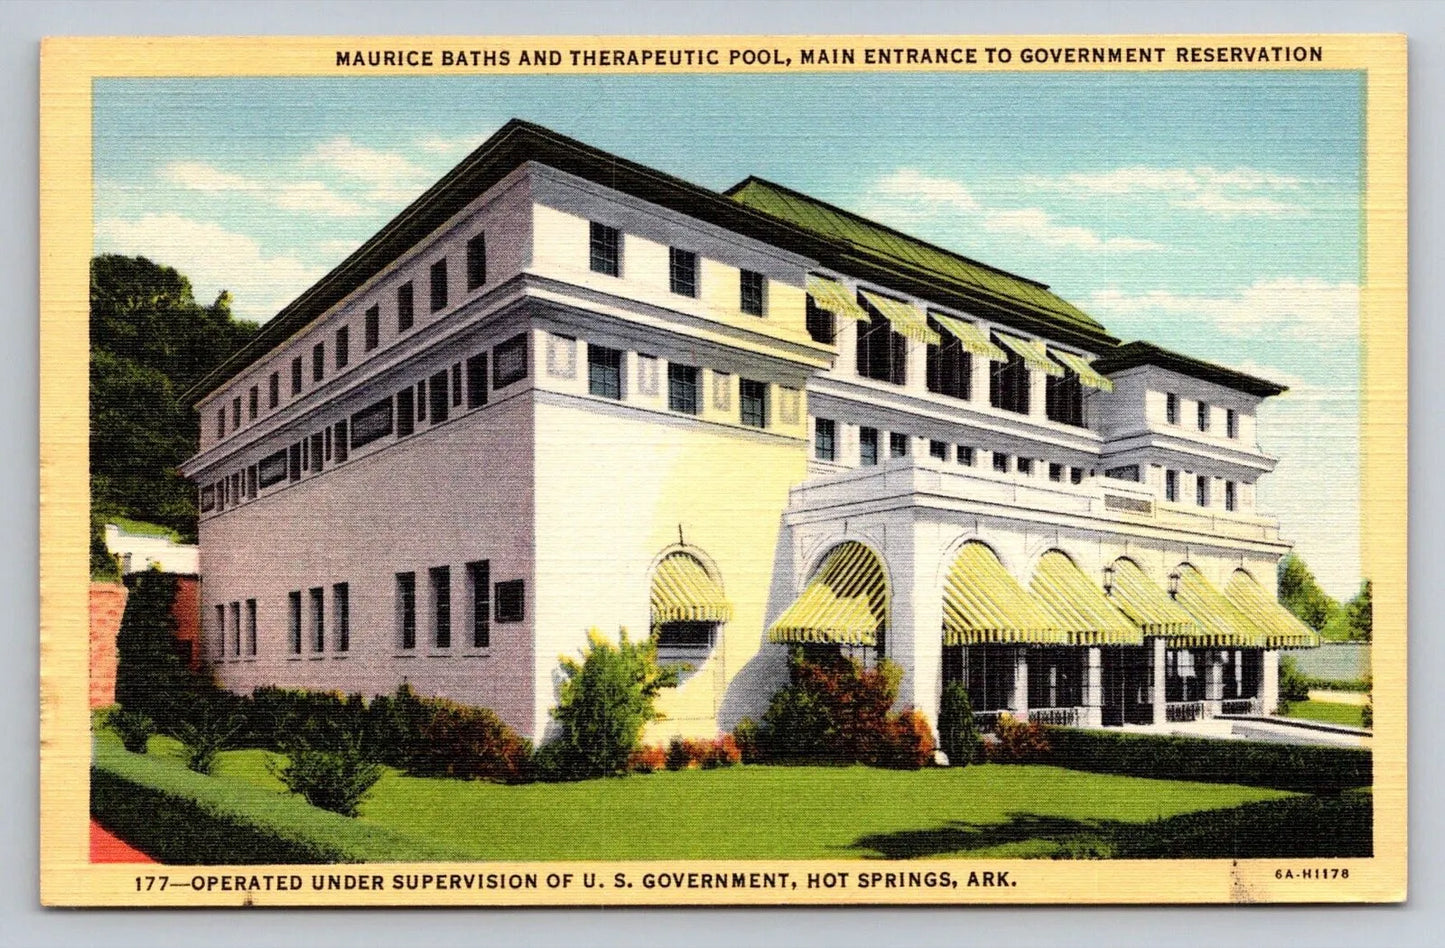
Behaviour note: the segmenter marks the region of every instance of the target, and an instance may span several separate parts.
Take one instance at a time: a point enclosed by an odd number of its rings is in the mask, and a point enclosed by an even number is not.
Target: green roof
[[[1215,364],[1167,350],[1147,341],[1134,341],[1120,346],[1095,360],[1092,367],[1101,374],[1110,375],[1143,365],[1152,365],[1187,376],[1260,397],[1276,396],[1288,390],[1286,386]]]
[[[735,200],[835,242],[844,244],[849,250],[903,277],[939,284],[953,292],[1008,308],[1022,310],[1016,315],[1041,317],[1046,321],[1089,337],[1095,345],[1114,343],[1102,325],[1080,309],[1049,290],[1047,285],[979,262],[783,186],[751,176],[725,193]],[[1004,314],[992,314],[1004,322],[1017,322]]]

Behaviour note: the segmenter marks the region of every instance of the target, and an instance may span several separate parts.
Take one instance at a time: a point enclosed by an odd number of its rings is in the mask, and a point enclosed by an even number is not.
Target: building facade
[[[203,422],[200,449],[184,470],[199,485],[204,652],[224,686],[243,692],[264,684],[378,694],[401,685],[492,708],[527,737],[546,738],[559,683],[559,657],[584,648],[589,628],[656,638],[662,660],[684,666],[682,682],[663,697],[655,735],[710,735],[760,711],[783,680],[789,648],[843,649],[868,662],[887,656],[905,669],[900,701],[934,718],[944,686],[963,682],[985,723],[1000,710],[1059,723],[1109,725],[1271,710],[1280,648],[1314,645],[1314,635],[1274,603],[1276,561],[1288,550],[1275,521],[1254,508],[1255,482],[1275,464],[1256,444],[1255,409],[1283,387],[1143,343],[1126,344],[1041,284],[978,263],[759,178],[715,193],[525,123],[512,121],[263,330],[193,393]]]

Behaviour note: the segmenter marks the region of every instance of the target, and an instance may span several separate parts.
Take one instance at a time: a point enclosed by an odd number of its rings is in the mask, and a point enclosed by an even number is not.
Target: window
[[[971,396],[972,358],[956,337],[949,333],[935,320],[930,318],[928,322],[929,327],[939,334],[941,341],[939,345],[927,344],[926,361],[926,385],[928,391],[967,401]]]
[[[451,648],[451,607],[450,570],[446,565],[428,570],[432,596],[432,612],[434,623],[434,643],[437,648]]]
[[[248,420],[254,421],[258,417],[259,411],[259,390],[258,386],[252,386],[249,391],[248,406]]]
[[[320,472],[323,468],[323,460],[324,442],[323,433],[317,432],[310,435],[310,470],[314,473]]]
[[[817,342],[831,344],[836,342],[836,331],[834,314],[816,305],[811,294],[806,299],[806,328],[811,338]]]
[[[860,453],[860,464],[864,466],[872,466],[878,464],[878,432],[876,428],[870,427],[860,427],[859,431]]]
[[[332,460],[333,448],[333,435],[330,425],[323,429],[324,439],[324,451],[325,459],[328,463]]]
[[[302,470],[302,443],[298,442],[291,445],[289,449],[289,455],[288,474],[290,482],[295,482],[301,480]]]
[[[353,414],[351,418],[350,448],[360,448],[392,433],[393,429],[393,400],[388,397]]]
[[[1046,376],[1045,388],[1046,402],[1046,416],[1051,420],[1072,426],[1081,427],[1085,426],[1083,407],[1083,386],[1076,372],[1066,369],[1064,377]]]
[[[432,424],[436,424],[446,421],[448,417],[450,401],[448,388],[449,372],[445,369],[431,376],[429,383],[429,406]]]
[[[255,657],[258,653],[258,629],[257,600],[249,598],[246,602],[246,654]]]
[[[201,512],[207,512],[215,509],[216,501],[216,491],[214,485],[205,485],[200,490],[200,495],[199,504]]]
[[[242,642],[241,615],[241,608],[240,601],[230,603],[230,625],[233,638],[232,647],[232,655],[237,657],[241,656]]]
[[[588,344],[588,373],[590,394],[615,400],[622,398],[621,379],[622,351],[592,344]]]
[[[1166,424],[1175,425],[1179,424],[1179,399],[1177,394],[1173,393],[1166,393]]]
[[[269,378],[268,385],[268,408],[275,409],[279,403],[279,372],[272,372]]]
[[[410,281],[401,285],[397,289],[397,333],[403,333],[411,329],[414,323],[414,285]]]
[[[740,418],[743,425],[761,428],[767,427],[767,383],[748,379],[740,379]]]
[[[1063,482],[1063,465],[1058,463],[1050,462],[1048,466],[1048,474],[1050,482]]]
[[[1197,427],[1200,432],[1208,432],[1210,427],[1210,406],[1203,402],[1199,402],[1197,406]]]
[[[230,475],[231,488],[230,493],[234,503],[239,501],[243,496],[242,485],[242,473],[238,472]]]
[[[668,369],[668,394],[670,410],[695,416],[699,410],[698,400],[699,372],[698,367],[669,362]]]
[[[414,430],[414,390],[409,386],[398,391],[396,395],[396,434],[398,438],[406,437],[412,434]]]
[[[310,588],[310,609],[312,651],[322,653],[325,649],[325,619],[324,588],[320,587]]]
[[[740,271],[740,309],[745,314],[762,317],[765,313],[766,298],[766,284],[765,277],[762,273],[745,269]]]
[[[217,409],[216,422],[216,436],[218,440],[224,437],[226,429],[226,416],[225,407]]]
[[[461,363],[456,363],[452,366],[451,373],[451,388],[452,394],[451,403],[452,407],[460,407],[462,403],[462,367]]]
[[[401,649],[414,649],[416,645],[415,586],[415,573],[411,572],[396,573],[398,618],[400,630]]]
[[[312,367],[313,383],[318,383],[323,380],[325,372],[325,353],[324,342],[320,342],[313,345],[312,362]]]
[[[1208,507],[1210,504],[1210,479],[1204,475],[1198,475],[1196,478],[1196,504],[1200,507]]]
[[[426,420],[428,403],[427,398],[427,380],[423,379],[417,384],[416,388],[415,403],[417,411],[416,418],[418,422]]]
[[[349,327],[343,326],[336,330],[334,343],[335,351],[334,356],[335,368],[340,369],[345,368],[349,362]]]
[[[1070,468],[1070,480],[1072,484],[1077,485],[1081,484],[1084,476],[1084,471],[1080,468]]]
[[[240,396],[235,396],[232,401],[232,430],[239,429],[241,422],[241,406],[242,400]]]
[[[496,345],[494,352],[494,367],[493,389],[499,389],[526,378],[528,371],[528,336],[524,332]]]
[[[1232,481],[1225,481],[1224,486],[1224,491],[1225,509],[1229,512],[1235,512],[1237,508],[1236,484]]]
[[[1020,414],[1028,414],[1030,409],[1030,381],[1028,368],[1022,357],[1010,348],[1001,346],[1007,353],[1006,362],[992,362],[990,377],[990,403],[992,407]],[[993,341],[998,344],[996,336]]]
[[[215,618],[215,645],[213,650],[216,656],[224,658],[226,643],[225,620],[225,604],[216,604],[214,608]]]
[[[889,452],[890,458],[903,458],[908,456],[909,452],[909,439],[907,435],[901,433],[893,432],[889,436]]]
[[[931,440],[929,446],[929,451],[930,457],[940,460],[946,461],[948,453],[948,446],[946,442],[935,440]]]
[[[332,587],[333,610],[335,629],[334,647],[336,651],[344,652],[349,651],[349,583],[335,583]]]
[[[472,613],[471,617],[472,647],[477,648],[486,648],[490,646],[490,580],[489,561],[474,561],[466,564],[469,599]]]
[[[364,350],[369,352],[377,348],[379,344],[379,320],[380,312],[379,305],[374,305],[366,311],[364,318]]]
[[[525,610],[524,581],[519,579],[497,583],[495,589],[495,599],[496,621],[500,623],[519,622],[524,620]]]
[[[1019,457],[1016,464],[1017,472],[1026,475],[1031,475],[1033,472],[1033,459],[1023,457]]]
[[[466,361],[467,391],[467,408],[472,409],[484,406],[487,402],[487,353],[480,353],[470,357]]]
[[[1235,409],[1226,409],[1226,434],[1229,439],[1238,439],[1238,416]]]
[[[288,603],[289,629],[290,637],[289,641],[291,654],[299,655],[302,650],[301,607],[301,591],[291,591],[288,595]]]
[[[1103,475],[1107,478],[1138,482],[1140,479],[1140,468],[1138,464],[1122,466],[1106,469]]]
[[[292,359],[291,370],[291,395],[297,395],[302,391],[303,381],[302,362],[301,357],[298,356]]]
[[[269,487],[286,479],[287,475],[287,450],[283,449],[265,457],[259,463],[259,487],[264,488]]]
[[[1171,502],[1177,502],[1179,494],[1179,475],[1177,471],[1173,470],[1165,470],[1165,500]]]
[[[816,460],[832,462],[836,460],[836,426],[834,421],[830,419],[816,418],[814,425],[814,452]]]
[[[870,322],[857,324],[856,360],[858,374],[862,377],[903,385],[906,381],[906,340],[902,335],[893,331],[892,325],[860,292],[857,303],[870,315]]]
[[[255,498],[258,494],[258,465],[250,465],[247,469],[246,473],[247,493],[251,498]]]
[[[432,264],[430,271],[430,311],[435,313],[446,308],[448,300],[447,273],[447,262],[445,257]]]
[[[593,221],[590,225],[590,269],[595,272],[616,277],[620,276],[621,236],[619,230]]]
[[[698,271],[698,259],[696,253],[676,248],[669,248],[669,276],[671,293],[692,298],[697,297]]]
[[[485,233],[478,233],[468,240],[466,247],[466,259],[467,287],[469,291],[480,287],[485,284],[487,277],[487,263]]]
[[[1007,473],[1009,469],[1009,456],[1000,452],[994,452],[992,460],[993,471],[1001,473]]]
[[[975,450],[972,446],[956,445],[956,459],[958,464],[968,466],[973,466],[975,462]]]
[[[348,423],[344,419],[335,423],[334,430],[335,460],[339,464],[348,460]]]

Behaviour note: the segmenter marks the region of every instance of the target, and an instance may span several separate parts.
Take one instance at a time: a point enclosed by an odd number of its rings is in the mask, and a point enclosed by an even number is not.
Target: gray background
[[[409,943],[642,945],[679,942],[694,945],[1116,945],[1424,945],[1445,942],[1441,904],[1441,757],[1435,752],[1443,702],[1432,694],[1445,671],[1434,614],[1422,608],[1439,582],[1441,495],[1428,475],[1441,467],[1439,432],[1441,328],[1433,310],[1442,288],[1437,264],[1445,227],[1439,152],[1445,73],[1445,6],[1426,3],[1035,2],[1018,4],[747,2],[318,2],[186,3],[158,2],[0,3],[0,238],[0,285],[7,286],[0,320],[0,489],[9,502],[0,505],[0,586],[6,604],[0,685],[0,946],[65,944],[136,945],[404,945]],[[1411,899],[1404,907],[703,910],[200,911],[42,911],[38,905],[37,626],[37,162],[38,40],[45,35],[219,34],[768,33],[1403,32],[1410,36],[1411,157],[1412,457],[1412,549],[1411,734]]]

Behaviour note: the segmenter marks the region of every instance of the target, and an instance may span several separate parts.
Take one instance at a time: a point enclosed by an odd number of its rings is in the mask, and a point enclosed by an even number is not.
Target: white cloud
[[[1045,246],[1104,252],[1139,252],[1163,250],[1163,246],[1150,240],[1126,237],[1104,237],[1085,227],[1060,224],[1044,210],[1037,208],[1026,208],[1014,210],[984,210],[981,224],[986,231],[1014,234]]]
[[[369,212],[365,206],[340,194],[319,181],[265,181],[227,172],[203,162],[184,161],[167,164],[162,170],[162,177],[170,183],[183,189],[213,193],[243,193],[257,200],[284,210],[338,217],[360,216]]]
[[[879,180],[873,190],[875,195],[888,200],[924,202],[934,205],[945,205],[955,211],[974,213],[979,210],[979,204],[969,190],[960,182],[942,177],[925,175],[914,169],[904,168]]]
[[[1181,294],[1162,289],[1133,295],[1113,288],[1092,293],[1089,308],[1100,315],[1126,318],[1147,317],[1166,322],[1172,319],[1195,321],[1207,320],[1226,334],[1238,336],[1277,336],[1328,343],[1334,338],[1355,336],[1359,330],[1360,289],[1355,283],[1332,283],[1314,278],[1280,278],[1260,281],[1226,294]]]
[[[261,321],[267,320],[325,273],[325,269],[289,256],[267,254],[255,240],[213,224],[173,214],[147,214],[135,219],[98,219],[95,225],[96,251],[145,256],[179,271],[191,280],[197,299],[206,304],[225,288],[234,296],[233,311],[239,317]]]
[[[1034,189],[1061,193],[1077,197],[1116,197],[1132,195],[1164,196],[1172,206],[1199,210],[1215,216],[1228,217],[1244,215],[1301,215],[1307,213],[1304,208],[1269,195],[1284,192],[1298,192],[1309,180],[1245,167],[1221,170],[1206,166],[1193,168],[1173,167],[1128,166],[1101,173],[1073,173],[1055,177],[1029,176],[1022,179],[1025,185]]]
[[[446,138],[434,135],[421,138],[417,144],[424,151],[430,154],[443,155],[452,155],[473,150],[481,141],[481,137]]]
[[[344,136],[319,144],[303,159],[303,163],[321,167],[359,182],[367,189],[366,197],[373,202],[386,203],[412,199],[430,182],[430,178],[423,169],[400,152],[385,151],[359,144]]]

